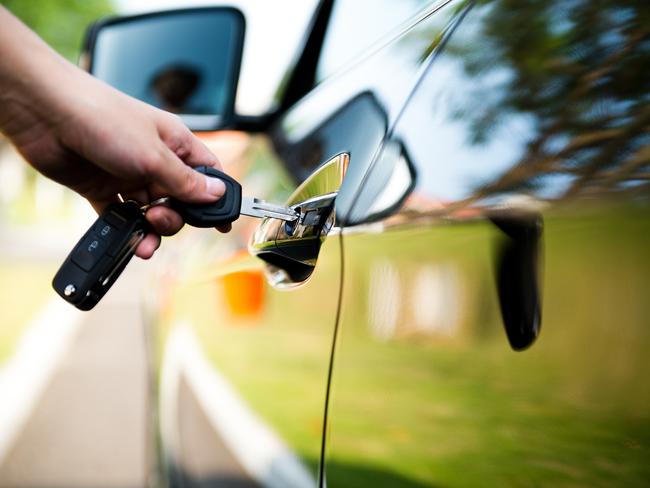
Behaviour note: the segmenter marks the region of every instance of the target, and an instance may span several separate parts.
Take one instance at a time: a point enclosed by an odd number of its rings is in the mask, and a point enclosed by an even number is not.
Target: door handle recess
[[[335,225],[335,201],[349,162],[349,154],[343,153],[332,158],[320,167],[300,185],[288,201],[288,205],[299,213],[299,219],[293,222],[286,222],[276,219],[264,219],[255,233],[249,245],[249,252],[267,263],[267,277],[274,286],[293,285],[303,282],[310,276],[315,267],[321,246],[325,238]]]

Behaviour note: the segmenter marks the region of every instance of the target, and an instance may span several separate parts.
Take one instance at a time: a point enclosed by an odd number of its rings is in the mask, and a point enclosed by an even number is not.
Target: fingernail
[[[206,188],[208,192],[215,197],[219,197],[223,196],[226,190],[226,187],[223,181],[218,178],[210,177],[206,177]]]

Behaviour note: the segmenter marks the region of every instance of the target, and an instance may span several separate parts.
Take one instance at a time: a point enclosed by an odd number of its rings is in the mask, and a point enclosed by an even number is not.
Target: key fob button
[[[107,223],[104,219],[97,221],[93,228],[93,232],[101,239],[107,243],[105,244],[109,247],[120,237],[120,233],[116,227]]]
[[[122,228],[126,222],[126,221],[123,217],[113,212],[110,211],[101,217],[109,224],[118,229]]]
[[[99,237],[98,235],[92,234],[82,241],[82,242],[72,256],[72,261],[85,271],[90,271],[97,263],[104,253],[107,245],[107,242]]]
[[[139,206],[131,202],[110,204],[77,243],[54,277],[52,283],[55,290],[61,297],[79,309],[84,311],[92,309],[113,285],[134,255],[135,248],[148,230],[147,223]]]
[[[109,225],[110,224],[105,224],[100,222],[100,225],[98,225],[98,233],[101,238],[106,238],[110,239],[114,234],[115,236],[114,228]]]

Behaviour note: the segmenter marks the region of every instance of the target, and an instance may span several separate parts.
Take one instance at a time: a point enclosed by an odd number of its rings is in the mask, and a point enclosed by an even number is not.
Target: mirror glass
[[[214,8],[165,12],[112,20],[100,25],[95,32],[95,39],[92,43],[90,72],[120,90],[147,103],[182,116],[188,127],[197,130],[212,130],[224,125],[232,113],[242,51],[244,28],[244,19],[237,10],[229,8]]]

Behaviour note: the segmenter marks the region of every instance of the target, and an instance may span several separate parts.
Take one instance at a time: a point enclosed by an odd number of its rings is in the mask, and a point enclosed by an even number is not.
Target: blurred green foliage
[[[0,4],[4,5],[8,9],[42,37],[49,44],[56,50],[68,59],[75,62],[80,52],[83,35],[87,26],[98,18],[114,12],[114,8],[110,0],[0,0]]]
[[[546,0],[482,0],[458,31],[447,52],[462,62],[468,86],[456,108],[454,118],[466,124],[469,144],[476,145],[486,144],[499,138],[501,129],[519,119],[531,127],[524,153],[517,164],[488,186],[482,188],[482,194],[487,195],[499,191],[512,191],[535,187],[534,177],[544,172],[567,175],[573,180],[565,195],[570,196],[586,191],[593,193],[634,181],[638,191],[648,191],[647,166],[648,102],[647,91],[650,80],[650,27],[650,11],[647,0],[552,1]]]
[[[650,219],[645,207],[576,207],[546,215],[544,231],[544,324],[540,338],[525,354],[510,351],[503,329],[493,277],[493,249],[500,235],[492,224],[475,222],[344,236],[345,269],[343,306],[336,347],[328,444],[328,485],[337,487],[536,486],[649,486],[650,416],[648,299]],[[326,250],[320,254],[315,278],[287,293],[267,290],[266,314],[257,322],[227,316],[217,279],[189,281],[169,297],[175,313],[168,323],[191,323],[208,357],[262,419],[272,427],[314,473],[318,469],[324,395],[323,351],[331,345],[334,318],[324,309],[337,286],[338,258]],[[419,271],[451,268],[459,283],[455,297],[460,321],[455,335],[415,332],[409,310]],[[370,294],[372,271],[389,257],[399,273],[401,314],[396,337],[379,341],[372,335]]]
[[[0,365],[14,353],[17,344],[26,328],[35,315],[52,295],[52,291],[49,284],[55,270],[51,264],[45,265],[41,262],[31,262],[4,256],[0,261],[0,321]],[[24,292],[29,289],[29,293]]]

